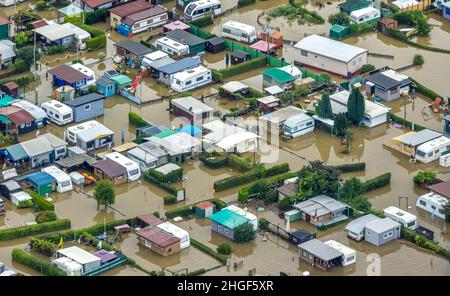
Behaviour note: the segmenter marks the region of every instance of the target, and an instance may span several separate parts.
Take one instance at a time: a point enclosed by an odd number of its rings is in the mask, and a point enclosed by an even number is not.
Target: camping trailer
[[[416,207],[421,209],[427,212],[432,214],[432,216],[436,216],[442,219],[446,218],[444,207],[449,201],[447,198],[433,192],[429,192],[429,193],[423,195],[418,198],[416,203]]]
[[[190,242],[189,233],[185,230],[169,222],[163,222],[165,223],[158,224],[156,227],[163,231],[172,235],[180,239],[180,248],[182,249],[187,248],[190,246]]]
[[[91,69],[79,63],[76,63],[69,66],[72,67],[72,68],[86,75],[86,84],[89,85],[95,84],[96,82],[97,77],[94,71]]]
[[[128,179],[130,182],[138,180],[141,176],[141,172],[138,163],[117,152],[111,152],[113,153],[106,154],[105,157],[106,158],[110,159],[115,162],[126,168],[127,174]]]
[[[380,17],[380,11],[377,9],[373,7],[367,7],[351,12],[350,17],[351,22],[358,24],[369,23],[378,21]]]
[[[414,229],[417,227],[417,217],[414,215],[396,207],[392,206],[391,206],[384,209],[384,215],[389,218],[401,224],[405,227],[407,228]]]
[[[310,116],[306,114],[300,114],[289,118],[284,122],[283,127],[284,134],[286,137],[293,138],[303,135],[313,131],[314,129],[314,119]]]
[[[162,51],[171,55],[177,55],[181,56],[185,55],[189,53],[189,46],[181,43],[177,41],[171,39],[167,37],[163,37],[161,38],[156,40],[155,44],[156,48],[157,48]]]
[[[66,257],[60,257],[60,258],[53,260],[52,264],[56,267],[61,270],[67,274],[67,276],[82,276],[82,274],[83,266],[80,264]]]
[[[344,255],[341,258],[341,265],[345,267],[346,266],[353,264],[356,262],[356,254],[355,250],[352,249],[334,240],[329,240],[324,242],[325,244],[339,252],[340,252]]]
[[[41,108],[46,112],[47,116],[48,119],[57,124],[62,126],[63,125],[71,123],[73,120],[73,109],[68,106],[56,100],[50,100],[52,101],[45,102],[41,104]]]
[[[222,29],[222,34],[221,32],[222,37],[224,37],[247,43],[252,43],[256,41],[257,40],[257,36],[255,27],[242,23],[236,21],[230,20],[223,24]]]
[[[174,74],[172,80],[171,84],[171,88],[176,91],[181,92],[189,90],[198,88],[211,82],[212,78],[211,70],[200,65],[194,68],[190,69]]]
[[[70,176],[55,166],[48,166],[50,167],[43,168],[41,171],[46,173],[53,177],[56,181],[56,188],[57,192],[63,193],[64,192],[71,191],[73,188],[72,182]]]
[[[191,21],[197,19],[210,15],[216,16],[222,14],[222,6],[221,1],[217,0],[199,0],[201,1],[190,2],[185,8],[184,12],[184,16],[187,20]]]
[[[450,139],[444,136],[438,138],[422,144],[416,148],[416,152],[416,156],[415,154],[416,159],[424,163],[428,163],[437,159],[439,159],[442,154],[450,150]]]

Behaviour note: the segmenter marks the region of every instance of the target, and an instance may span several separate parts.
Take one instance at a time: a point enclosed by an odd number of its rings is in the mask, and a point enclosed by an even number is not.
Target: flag
[[[60,241],[58,245],[58,248],[61,249],[63,248],[63,239],[61,236]]]
[[[317,222],[318,214],[317,210],[316,210],[314,215],[313,220]]]
[[[138,73],[137,73],[135,78],[132,83],[132,88],[134,89],[138,88],[136,87],[141,84],[142,77],[141,72],[139,69]]]

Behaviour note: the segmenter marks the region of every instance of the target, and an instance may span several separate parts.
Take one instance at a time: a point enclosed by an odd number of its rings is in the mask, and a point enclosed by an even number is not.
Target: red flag
[[[142,77],[141,72],[140,70],[139,70],[135,78],[132,83],[132,88],[134,89],[138,88],[136,87],[141,84]]]

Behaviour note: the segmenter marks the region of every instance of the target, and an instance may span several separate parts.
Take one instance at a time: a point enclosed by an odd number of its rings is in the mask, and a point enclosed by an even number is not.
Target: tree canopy
[[[358,88],[353,88],[350,93],[347,106],[348,110],[347,115],[348,113],[348,118],[354,122],[358,122],[359,123],[364,117],[365,104],[365,100]]]
[[[346,115],[343,113],[341,113],[337,115],[334,120],[334,127],[338,136],[341,137],[345,136],[347,129],[347,122]]]
[[[332,109],[330,99],[328,94],[326,93],[324,93],[321,100],[316,108],[316,112],[319,117],[324,118],[331,118],[332,116]]]
[[[96,187],[94,193],[94,197],[97,201],[97,210],[99,209],[100,205],[104,205],[106,211],[107,206],[113,204],[114,204],[116,194],[114,189],[112,185],[109,181],[104,180],[100,180],[102,181],[97,182]]]
[[[249,222],[248,222],[239,226],[234,229],[234,240],[239,243],[245,243],[252,240],[256,237],[256,232],[253,228],[253,225]]]

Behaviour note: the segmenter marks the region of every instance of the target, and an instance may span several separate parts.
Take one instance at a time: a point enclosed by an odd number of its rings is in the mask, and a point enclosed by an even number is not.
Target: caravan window
[[[70,181],[65,181],[61,183],[61,186],[64,187],[70,186]]]
[[[186,10],[186,13],[189,15],[191,15],[192,11],[198,6],[196,4],[192,4],[188,6]]]
[[[84,110],[87,111],[91,110],[91,105],[89,104],[84,106]]]
[[[185,84],[186,86],[191,84],[193,82],[190,80],[188,81],[186,81]]]
[[[199,76],[196,80],[197,82],[203,80],[204,77],[202,75],[200,78]]]
[[[431,205],[431,209],[434,210],[437,208],[433,205]]]
[[[132,176],[135,175],[139,173],[139,171],[140,170],[136,169],[131,171],[128,173]]]
[[[424,206],[426,206],[426,202],[422,200],[420,200],[419,203]]]
[[[223,32],[226,33],[231,34],[231,30],[227,28],[223,28]]]
[[[59,114],[57,114],[55,113],[54,115],[56,119],[59,119],[60,118]]]
[[[57,155],[58,154],[62,154],[65,153],[65,148],[63,148],[56,150]]]
[[[312,121],[309,122],[308,123],[307,121],[306,126],[310,126],[314,124],[313,123]]]
[[[242,37],[244,38],[248,38],[248,35],[246,33],[242,33]]]
[[[305,50],[301,50],[301,55],[307,57],[308,55],[308,51]]]
[[[429,152],[431,153],[428,153],[428,157],[432,157],[433,156],[433,152]]]
[[[417,155],[420,157],[424,158],[425,157],[425,153],[423,151],[419,150],[417,150],[416,152],[416,156]]]
[[[71,114],[67,114],[63,116],[63,118],[64,120],[69,119],[71,118]],[[56,117],[59,118],[59,116]]]
[[[441,214],[444,214],[445,213],[444,209],[440,208],[438,212]]]

